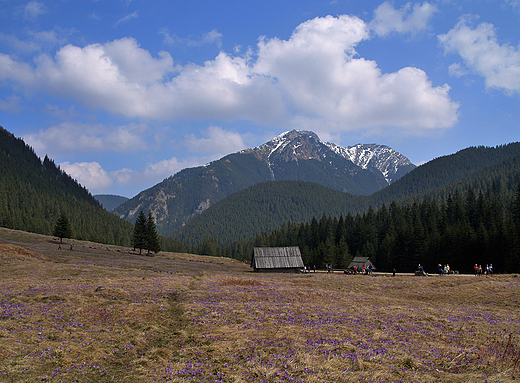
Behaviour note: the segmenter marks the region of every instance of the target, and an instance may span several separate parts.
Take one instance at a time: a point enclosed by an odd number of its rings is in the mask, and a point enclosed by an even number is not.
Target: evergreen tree
[[[156,229],[156,224],[150,211],[148,217],[146,220],[146,228],[145,232],[146,242],[146,247],[149,255],[151,250],[154,253],[158,253],[161,249],[159,242],[158,235]]]
[[[69,220],[65,214],[66,213],[62,213],[58,219],[53,230],[53,236],[57,236],[60,240],[60,245],[63,241],[63,238],[71,238],[72,236],[72,231],[71,226]]]
[[[134,226],[134,230],[132,240],[132,244],[135,249],[139,249],[139,254],[141,254],[142,249],[145,249],[147,244],[147,220],[145,215],[143,211],[141,210],[136,221]]]

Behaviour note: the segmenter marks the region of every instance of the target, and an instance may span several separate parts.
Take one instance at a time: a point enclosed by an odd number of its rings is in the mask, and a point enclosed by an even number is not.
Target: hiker
[[[71,243],[70,246],[70,251],[74,250],[73,249],[73,243]]]
[[[444,273],[442,264],[438,264],[438,271],[439,275],[442,275]]]

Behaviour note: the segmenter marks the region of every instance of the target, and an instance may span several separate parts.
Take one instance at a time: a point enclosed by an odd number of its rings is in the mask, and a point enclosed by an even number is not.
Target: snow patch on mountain
[[[253,153],[264,160],[272,170],[273,162],[284,162],[314,159],[322,161],[334,154],[344,158],[363,169],[381,174],[389,185],[392,182],[415,167],[408,158],[389,147],[385,145],[371,144],[358,144],[353,146],[345,147],[332,143],[322,142],[314,132],[302,130],[291,130],[283,133],[275,137],[263,145],[242,151],[244,153]]]

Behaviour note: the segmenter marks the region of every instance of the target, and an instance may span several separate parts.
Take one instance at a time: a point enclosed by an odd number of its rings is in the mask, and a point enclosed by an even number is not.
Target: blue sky
[[[94,194],[107,193],[132,197],[184,168],[201,165],[245,148],[257,146],[288,129],[314,130],[322,140],[348,146],[360,143],[387,144],[417,164],[476,145],[492,146],[520,141],[520,0],[477,0],[413,2],[391,1],[198,1],[103,0],[91,1],[0,1],[0,125],[31,145],[40,157],[47,155]]]

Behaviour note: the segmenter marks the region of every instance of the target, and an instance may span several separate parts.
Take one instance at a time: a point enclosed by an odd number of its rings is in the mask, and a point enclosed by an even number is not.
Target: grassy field
[[[495,275],[491,277],[457,276],[349,276],[342,274],[254,274],[248,265],[230,259],[168,253],[154,257],[138,256],[131,249],[76,241],[72,252],[66,244],[60,251],[54,238],[0,228],[0,382],[317,382],[509,382],[520,378],[520,278],[516,275]]]

